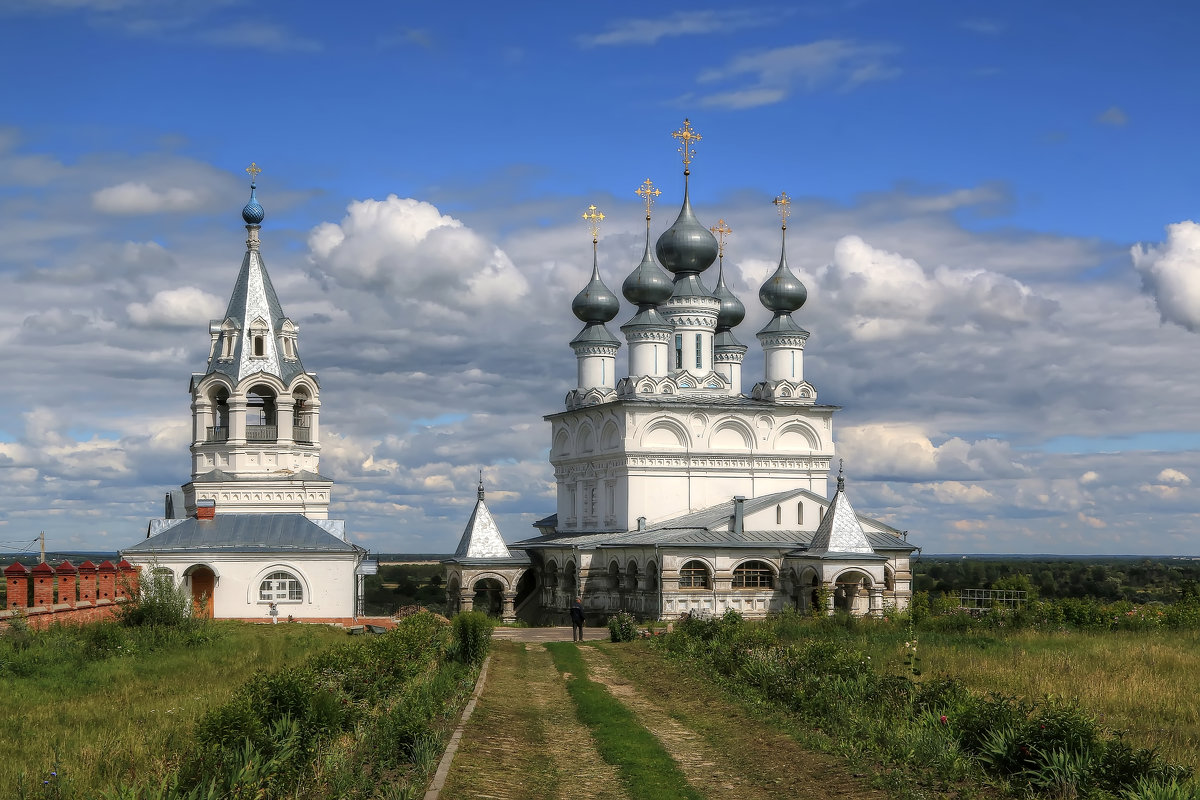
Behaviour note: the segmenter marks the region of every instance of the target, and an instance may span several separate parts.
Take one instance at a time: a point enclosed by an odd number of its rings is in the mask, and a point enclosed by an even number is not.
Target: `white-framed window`
[[[283,571],[278,571],[268,575],[260,584],[259,593],[259,600],[263,602],[299,602],[303,600],[303,590],[299,579],[290,573]]]

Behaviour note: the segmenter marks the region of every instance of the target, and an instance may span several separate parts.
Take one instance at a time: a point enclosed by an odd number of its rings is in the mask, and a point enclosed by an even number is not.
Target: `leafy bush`
[[[611,642],[626,642],[633,641],[637,635],[636,621],[632,614],[622,611],[609,617],[608,624]]]
[[[182,584],[177,584],[172,574],[168,572],[151,572],[144,576],[135,594],[117,609],[117,617],[121,623],[129,627],[157,626],[166,627],[183,627],[200,622],[191,616],[192,604],[189,592]]]
[[[453,633],[454,639],[453,652],[456,659],[467,664],[481,664],[489,652],[493,626],[492,619],[482,612],[471,611],[460,613],[453,618]]]

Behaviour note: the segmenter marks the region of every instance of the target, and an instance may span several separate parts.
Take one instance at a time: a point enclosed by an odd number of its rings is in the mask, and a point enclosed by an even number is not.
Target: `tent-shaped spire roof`
[[[507,559],[512,557],[494,520],[486,504],[483,484],[480,478],[477,502],[454,554],[455,559]]]
[[[847,554],[874,554],[874,550],[869,541],[845,492],[845,480],[839,469],[836,492],[817,530],[814,534],[807,552],[809,555],[820,556]]]
[[[291,324],[282,309],[259,249],[259,232],[264,213],[254,194],[255,186],[252,181],[252,197],[242,213],[248,234],[245,253],[224,318],[211,321],[215,331],[220,330],[221,340],[213,350],[206,372],[227,374],[235,383],[249,375],[260,372],[276,375],[286,384],[304,371],[294,344],[294,327],[290,332],[293,345],[290,353],[281,352],[281,337],[285,324]],[[261,352],[256,352],[255,338],[261,334]],[[226,347],[226,336],[231,339],[232,347]]]

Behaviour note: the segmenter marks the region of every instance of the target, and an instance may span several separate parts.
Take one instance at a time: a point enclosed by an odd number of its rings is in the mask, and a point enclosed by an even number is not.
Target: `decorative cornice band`
[[[587,344],[571,345],[577,357],[596,356],[614,357],[618,351],[620,346],[619,344],[611,345]]]

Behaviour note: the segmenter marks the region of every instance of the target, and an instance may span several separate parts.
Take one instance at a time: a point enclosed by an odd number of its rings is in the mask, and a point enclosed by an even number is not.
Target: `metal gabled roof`
[[[241,552],[260,553],[285,552],[346,553],[365,552],[360,548],[328,532],[324,527],[301,514],[219,514],[212,520],[185,519],[161,529],[159,533],[121,551],[122,554],[144,555],[158,553],[197,552]]]
[[[532,548],[545,547],[578,547],[591,548],[637,546],[679,547],[700,545],[720,547],[778,547],[794,550],[796,555],[809,555],[820,531],[790,530],[743,531],[739,534],[727,529],[734,512],[734,501],[730,500],[710,507],[656,523],[642,530],[575,533],[557,532],[520,541],[515,546]],[[859,555],[872,554],[877,550],[917,549],[899,537],[900,531],[863,515],[857,515],[847,500],[842,505],[842,515],[850,514],[867,544],[867,551],[856,551]],[[822,525],[833,522],[833,505],[825,498],[806,489],[793,489],[744,500],[744,514],[748,516],[801,496],[830,506],[822,521]],[[860,518],[895,533],[865,531],[858,522]],[[535,527],[557,527],[557,514],[535,522]]]

